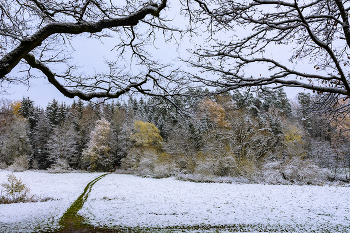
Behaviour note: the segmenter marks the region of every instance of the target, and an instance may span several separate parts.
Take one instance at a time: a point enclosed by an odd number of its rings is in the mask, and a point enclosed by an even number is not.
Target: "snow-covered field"
[[[42,197],[49,197],[57,200],[44,202],[28,203],[0,204],[0,232],[22,232],[45,231],[52,229],[58,228],[58,221],[67,209],[83,191],[87,183],[99,175],[98,173],[74,173],[54,174],[32,171],[27,171],[23,172],[17,172],[13,173],[16,177],[21,179],[24,184],[30,189],[30,194]],[[7,174],[10,174],[11,172],[0,170],[0,183],[3,183],[7,181]]]
[[[124,227],[161,228],[166,227],[180,229],[203,229],[205,225],[210,232],[218,229],[222,232],[238,229],[250,231],[257,231],[263,229],[267,231],[307,231],[350,232],[350,188],[334,186],[288,186],[249,184],[195,183],[176,180],[173,178],[157,179],[136,177],[131,175],[115,174],[109,174],[94,185],[87,201],[79,213],[92,225],[111,228]],[[58,226],[58,220],[69,206],[83,191],[86,184],[102,173],[79,173],[51,174],[39,172],[28,171],[14,174],[28,185],[32,194],[56,198],[57,200],[40,203],[8,204],[0,205],[0,232],[24,232],[51,229]],[[6,181],[8,171],[0,171],[0,184]],[[226,230],[218,226],[227,226]]]

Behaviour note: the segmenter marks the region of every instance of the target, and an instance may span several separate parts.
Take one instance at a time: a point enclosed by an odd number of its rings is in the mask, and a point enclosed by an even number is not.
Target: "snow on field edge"
[[[304,230],[348,231],[350,224],[350,187],[328,186],[307,186],[243,184],[207,183],[197,183],[180,181],[173,178],[157,179],[136,177],[132,175],[116,174],[110,174],[94,185],[87,201],[79,213],[86,218],[87,222],[93,225],[112,228],[127,227],[158,228],[156,227],[176,228],[204,226],[250,226],[260,228],[268,227],[277,229]],[[59,219],[70,205],[83,191],[86,184],[102,173],[75,173],[53,174],[35,171],[26,171],[13,174],[24,182],[31,189],[31,194],[58,199],[52,201],[37,203],[28,203],[6,204],[0,205],[0,232],[19,232],[44,231],[57,228]],[[0,170],[0,183],[6,182],[8,171]]]
[[[180,181],[173,178],[158,179],[135,177],[136,176],[111,174],[100,181],[93,190],[87,202],[79,213],[88,219],[91,224],[96,225],[114,227],[120,226],[135,227],[160,227],[179,226],[210,225],[214,226],[243,224],[244,225],[271,225],[295,227],[304,226],[310,229],[320,227],[350,226],[350,213],[349,209],[350,203],[350,189],[346,187],[314,186],[280,186],[253,184],[247,184],[197,183]]]

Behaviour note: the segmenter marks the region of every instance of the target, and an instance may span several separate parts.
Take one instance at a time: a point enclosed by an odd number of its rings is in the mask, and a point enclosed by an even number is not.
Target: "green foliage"
[[[34,135],[33,135],[31,144],[33,145],[33,153],[31,157],[32,163],[32,168],[34,168],[45,169],[49,167],[51,163],[49,159],[49,151],[48,142],[53,131],[51,126],[43,111],[42,111],[40,115],[39,114],[39,119],[37,124],[34,130]]]
[[[46,145],[49,151],[49,157],[51,161],[50,162],[56,163],[59,159],[66,160],[68,163],[73,165],[77,163],[79,157],[77,154],[77,134],[74,128],[70,122],[67,121],[59,127],[55,127]]]
[[[33,101],[28,98],[23,98],[21,102],[20,101],[20,106],[18,110],[18,114],[23,117],[27,119],[29,123],[30,129],[31,130],[33,130],[35,127],[38,121],[40,112],[38,108],[34,107],[34,101]]]
[[[24,115],[28,117],[37,109],[29,99],[25,99],[13,109],[8,101],[6,108],[0,108],[0,159],[1,167],[18,171],[28,168],[28,164],[33,168],[46,169],[53,165],[50,170],[56,172],[79,168],[95,171],[109,171],[120,166],[137,174],[158,177],[165,177],[171,175],[206,177],[204,180],[226,179],[228,177],[253,181],[260,174],[264,173],[265,165],[277,162],[284,168],[286,162],[294,158],[311,159],[320,166],[335,170],[348,166],[350,159],[348,155],[350,141],[347,133],[348,121],[344,114],[342,125],[325,124],[323,115],[316,116],[311,114],[310,110],[317,98],[308,94],[299,94],[299,105],[293,104],[296,115],[292,116],[291,105],[282,89],[271,90],[264,88],[254,92],[250,91],[219,94],[215,96],[204,90],[188,90],[188,96],[175,97],[174,104],[186,110],[186,114],[181,114],[176,107],[159,98],[149,98],[143,99],[131,98],[125,103],[102,102],[85,104],[81,101],[76,102],[71,106],[60,105],[54,100],[46,107],[46,116],[42,110],[34,129],[30,130],[30,124]],[[288,183],[281,175],[280,168],[275,167],[276,176]],[[313,141],[317,135],[317,146]]]
[[[59,125],[65,121],[66,119],[67,114],[68,110],[67,106],[64,103],[60,104],[54,99],[52,102],[50,102],[46,108],[45,113],[48,120],[51,125],[51,126],[55,126]]]
[[[298,112],[299,117],[300,117],[303,124],[306,129],[310,129],[310,128],[312,124],[311,120],[312,121],[310,113],[311,101],[311,95],[308,93],[298,93],[298,101],[299,105]]]
[[[272,109],[278,110],[278,114],[282,115],[286,117],[291,117],[292,114],[291,105],[283,88],[279,88],[276,90],[265,88],[263,88],[257,91],[255,97],[252,92],[246,91],[248,92],[241,92],[237,90],[234,91],[232,97],[238,109],[249,109],[252,115],[256,117],[264,113],[268,112]]]

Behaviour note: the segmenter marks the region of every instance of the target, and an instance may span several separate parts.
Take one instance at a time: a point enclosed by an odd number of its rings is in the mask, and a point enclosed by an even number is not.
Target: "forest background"
[[[350,121],[349,116],[338,112],[336,116],[328,110],[315,112],[319,102],[324,102],[322,95],[299,93],[295,103],[291,103],[282,88],[272,90],[264,88],[253,91],[237,91],[216,95],[202,89],[188,89],[187,94],[175,98],[172,104],[160,97],[132,98],[125,102],[102,101],[88,102],[77,101],[70,105],[53,100],[43,109],[28,98],[24,98],[20,101],[1,100],[0,115],[0,168],[16,171],[31,169],[41,169],[53,172],[61,172],[77,170],[98,171],[118,171],[159,178],[173,176],[186,180],[202,182],[229,182],[291,184],[321,184],[331,181],[349,181],[350,164],[349,127]],[[339,100],[336,105],[338,109],[348,104]]]

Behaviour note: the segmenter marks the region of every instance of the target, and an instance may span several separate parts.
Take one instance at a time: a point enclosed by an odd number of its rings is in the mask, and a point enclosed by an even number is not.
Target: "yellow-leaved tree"
[[[284,155],[288,156],[289,157],[298,156],[303,159],[306,155],[305,145],[306,146],[304,139],[304,134],[303,130],[300,126],[296,125],[293,125],[287,124],[284,130]]]
[[[219,104],[215,102],[208,98],[205,98],[200,102],[199,107],[202,112],[208,115],[211,121],[215,123],[218,127],[227,127],[230,125],[229,124],[225,119],[225,109]]]
[[[10,104],[12,109],[13,114],[17,116],[18,118],[20,115],[19,111],[21,107],[21,103],[20,101],[16,101]]]
[[[136,146],[151,147],[149,146],[161,147],[163,140],[159,133],[159,131],[155,125],[149,122],[135,121],[134,124],[134,129],[135,133],[131,134],[130,139],[135,142]]]
[[[172,170],[175,166],[172,165],[173,161],[170,155],[164,152],[162,148],[162,144],[163,140],[159,133],[159,131],[155,125],[149,122],[135,121],[134,124],[134,132],[130,135],[130,139],[135,142],[135,146],[131,148],[128,152],[127,156],[121,160],[123,169],[131,170],[141,175],[149,175],[157,177],[163,177],[168,176],[172,174]]]

